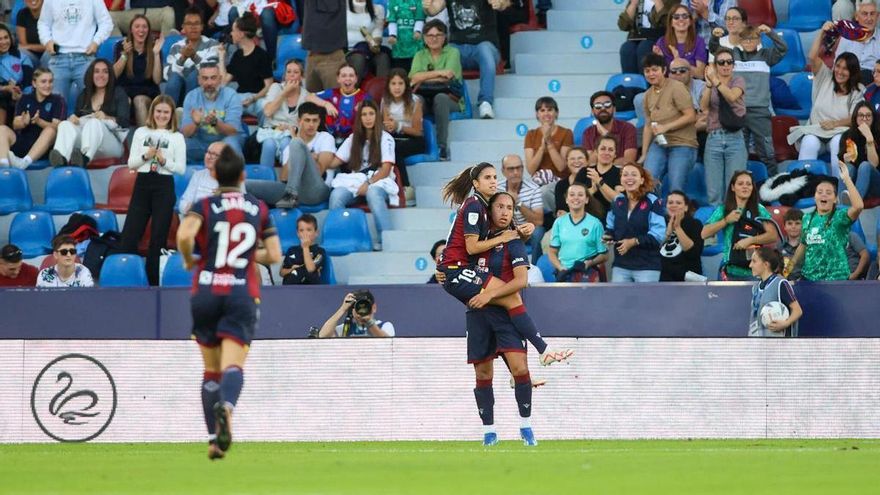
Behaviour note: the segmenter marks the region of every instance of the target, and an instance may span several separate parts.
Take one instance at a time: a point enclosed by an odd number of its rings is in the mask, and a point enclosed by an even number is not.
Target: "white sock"
[[[495,433],[495,429],[494,424],[492,425],[483,425],[484,430],[484,434],[487,433]]]
[[[531,426],[530,421],[530,417],[521,417],[521,428],[530,428]]]
[[[28,155],[25,155],[24,159],[23,157],[23,162],[28,165],[29,165],[33,162],[32,158]]]
[[[9,159],[5,158],[0,158],[0,166],[10,166],[10,162]]]
[[[209,434],[208,437],[209,442],[215,441],[216,439],[216,434]]]

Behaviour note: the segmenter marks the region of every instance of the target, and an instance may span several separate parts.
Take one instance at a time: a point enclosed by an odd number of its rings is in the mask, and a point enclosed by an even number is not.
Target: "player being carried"
[[[201,395],[205,422],[209,433],[209,459],[221,459],[232,443],[231,417],[243,386],[243,367],[258,321],[260,279],[255,263],[270,264],[281,261],[280,241],[266,205],[250,194],[243,194],[239,188],[244,178],[244,162],[228,145],[221,151],[212,174],[220,186],[217,195],[195,202],[178,229],[177,242],[187,270],[196,266],[191,301],[194,337],[198,343],[204,362],[204,371]],[[197,261],[193,257],[194,244],[202,255]]]

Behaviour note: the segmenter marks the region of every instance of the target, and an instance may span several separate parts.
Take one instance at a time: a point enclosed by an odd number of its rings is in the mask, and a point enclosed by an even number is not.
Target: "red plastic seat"
[[[510,27],[509,32],[512,33],[542,30],[544,29],[538,21],[534,7],[534,2],[530,1],[527,2],[528,10],[528,19],[526,23],[516,24]]]
[[[793,117],[787,116],[771,116],[772,133],[775,157],[778,163],[787,160],[794,160],[798,158],[798,153],[794,146],[788,144],[787,139],[791,127],[799,125],[798,120]]]
[[[102,209],[107,209],[117,213],[125,213],[127,212],[137,176],[137,172],[126,167],[120,167],[113,172],[109,183],[107,203],[96,205],[95,208]]]
[[[480,75],[479,69],[468,69],[462,71],[463,79],[479,79]],[[496,67],[496,75],[504,75],[504,60],[501,60]]]
[[[771,217],[780,229],[784,232],[784,224],[785,226],[784,218],[785,214],[793,207],[784,206],[780,205],[781,206],[774,206],[768,207],[768,211],[771,213]]]
[[[87,169],[104,169],[116,165],[127,164],[129,153],[128,141],[123,141],[123,145],[124,147],[122,156],[118,157],[109,157],[92,159],[88,164]]]
[[[773,4],[773,0],[738,0],[737,6],[745,10],[748,15],[748,24],[755,26],[765,24],[771,27],[775,27],[777,23],[777,17]]]
[[[374,102],[381,103],[386,82],[386,78],[382,77],[373,77],[364,81],[362,89],[369,95]]]

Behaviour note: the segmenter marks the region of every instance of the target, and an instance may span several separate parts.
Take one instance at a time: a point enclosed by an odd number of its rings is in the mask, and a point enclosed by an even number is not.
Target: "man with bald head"
[[[520,156],[515,154],[505,155],[502,161],[502,173],[504,178],[499,181],[497,190],[506,192],[512,195],[514,199],[514,223],[518,225],[529,222],[535,225],[535,229],[529,241],[532,251],[532,264],[536,263],[542,253],[541,246],[541,240],[545,232],[543,225],[544,214],[541,188],[530,179],[524,172],[524,164]]]
[[[180,199],[178,207],[180,213],[185,215],[195,202],[207,197],[214,195],[219,186],[218,182],[211,174],[220,154],[227,145],[224,141],[216,141],[208,146],[204,156],[204,169],[195,172],[192,176],[185,190]],[[244,182],[241,186],[242,192],[246,192]]]

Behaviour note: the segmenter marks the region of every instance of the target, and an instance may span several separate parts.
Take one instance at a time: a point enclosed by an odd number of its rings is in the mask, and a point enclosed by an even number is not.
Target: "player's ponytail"
[[[454,205],[459,205],[463,203],[469,194],[473,187],[473,181],[477,179],[482,170],[488,167],[495,167],[486,161],[466,169],[461,172],[443,187],[442,192],[442,197],[444,202],[448,202]]]

